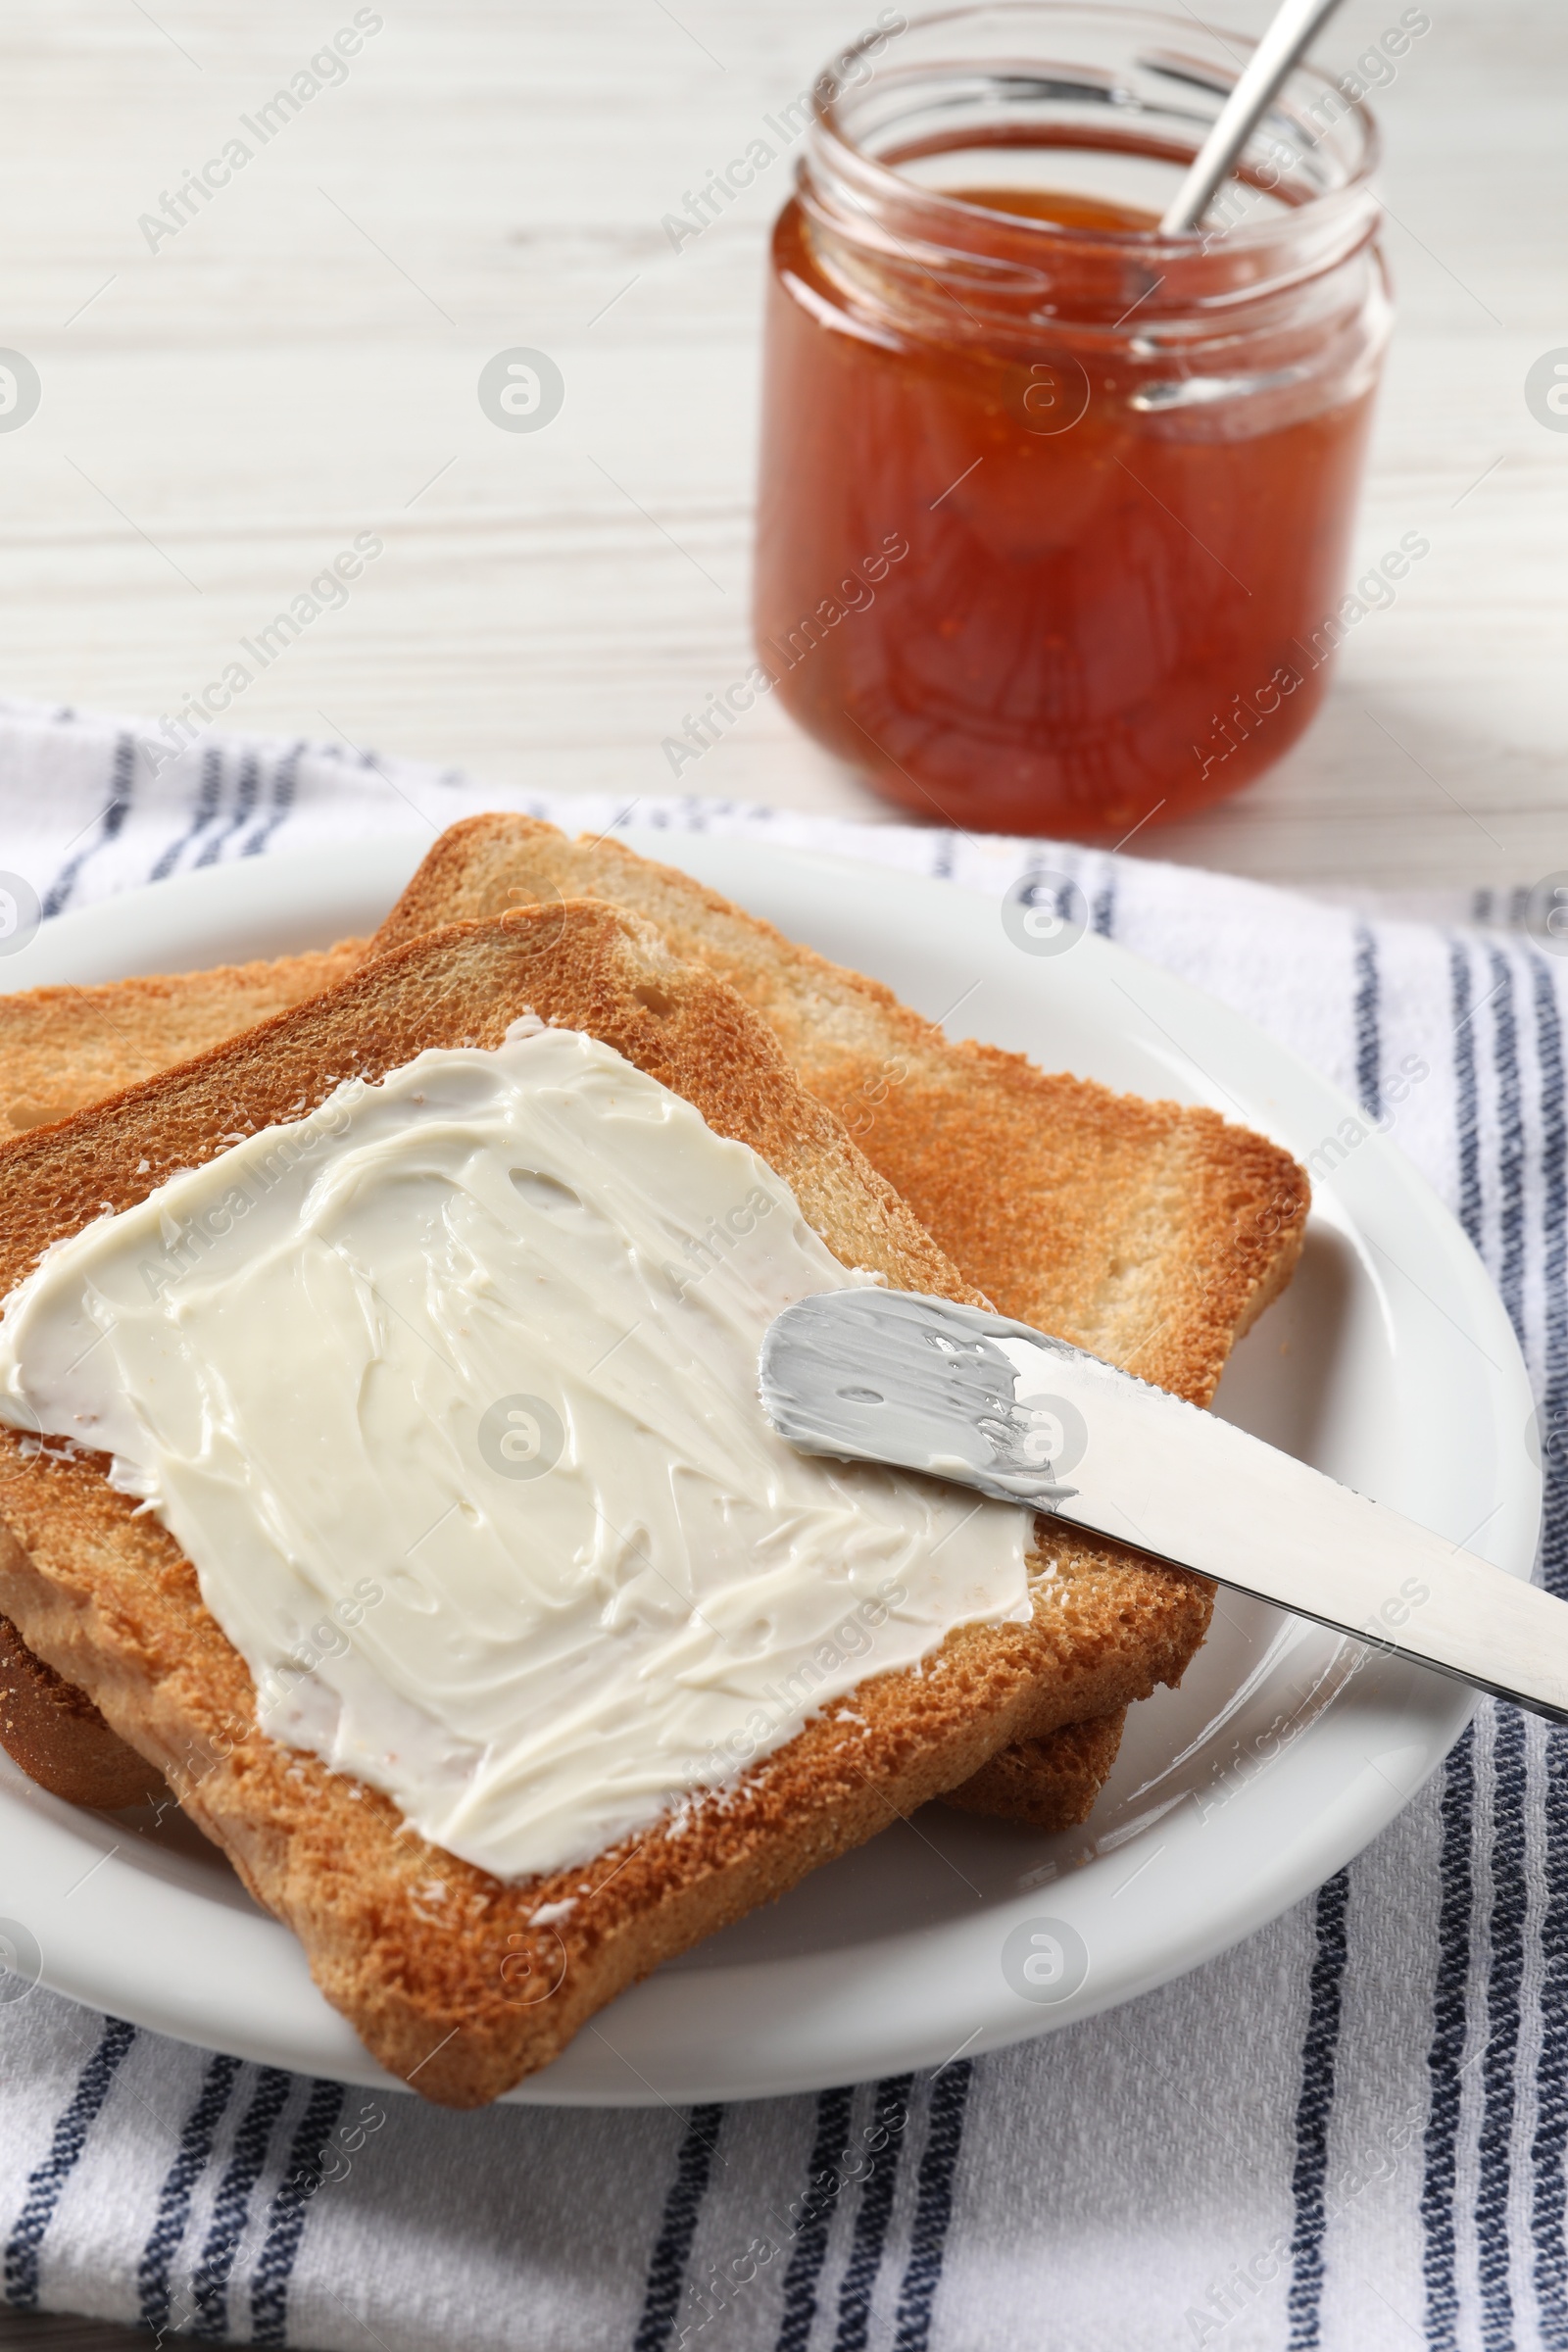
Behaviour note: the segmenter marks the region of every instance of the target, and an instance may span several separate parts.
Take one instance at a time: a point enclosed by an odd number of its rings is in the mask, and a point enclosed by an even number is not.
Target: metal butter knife
[[[987,1495],[1035,1507],[1509,1699],[1557,1722],[1568,1722],[1568,1605],[1219,1419],[1067,1344],[1002,1317],[931,1297],[867,1288],[814,1296],[784,1310],[764,1334],[760,1362],[761,1400],[774,1429],[802,1450],[935,1474]]]

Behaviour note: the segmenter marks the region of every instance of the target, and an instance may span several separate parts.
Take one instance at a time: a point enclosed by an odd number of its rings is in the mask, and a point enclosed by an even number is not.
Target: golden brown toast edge
[[[201,1603],[193,1569],[160,1525],[109,1487],[96,1458],[0,1434],[0,1601],[33,1650],[85,1690],[115,1729],[164,1771],[184,1807],[230,1856],[255,1894],[299,1934],[318,1983],[383,2063],[446,2104],[480,2104],[553,2057],[591,2013],[648,1969],[976,1770],[1002,1745],[1121,1707],[1184,1663],[1209,1613],[1202,1581],[1054,1526],[1037,1566],[1030,1625],[959,1629],[920,1674],[884,1676],[855,1692],[853,1717],[831,1709],[734,1787],[592,1865],[520,1887],[506,1886],[409,1836],[389,1800],[257,1732],[249,1673]],[[494,1045],[524,1008],[589,1031],[692,1101],[717,1130],[749,1142],[782,1174],[838,1255],[906,1287],[975,1296],[827,1111],[802,1091],[771,1035],[719,980],[675,961],[658,935],[599,903],[541,909],[428,937],[197,1060],[0,1150],[0,1290],[14,1286],[49,1243],[215,1152],[220,1137],[303,1114],[347,1076],[376,1077],[429,1044]],[[576,1904],[550,1930],[531,1925],[542,1903]]]
[[[0,1741],[28,1777],[51,1793],[78,1806],[114,1811],[155,1800],[164,1788],[159,1772],[114,1732],[85,1692],[64,1679],[29,1649],[10,1620],[0,1615]]]
[[[1022,1821],[1035,1829],[1055,1832],[1085,1823],[1117,1758],[1125,1722],[1125,1712],[1067,1726],[1048,1739],[1026,1739],[1000,1750],[966,1782],[945,1793],[942,1802],[960,1810]]]
[[[366,959],[367,942],[349,938],[327,950],[186,973],[137,977],[96,986],[62,985],[0,995],[0,1138],[64,1119],[76,1110],[205,1051],[344,979]]]

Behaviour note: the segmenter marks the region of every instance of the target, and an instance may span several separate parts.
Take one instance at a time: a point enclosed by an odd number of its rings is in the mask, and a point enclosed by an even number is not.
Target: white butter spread
[[[807,1224],[788,1186],[747,1146],[715,1136],[697,1110],[601,1043],[526,1019],[499,1050],[430,1050],[373,1086],[350,1081],[310,1117],[257,1133],[53,1248],[6,1301],[0,1328],[0,1414],[113,1454],[114,1482],[144,1498],[194,1563],[205,1603],[251,1669],[266,1729],[386,1790],[424,1838],[506,1879],[582,1862],[789,1740],[810,1715],[874,1673],[917,1665],[957,1624],[1026,1619],[1027,1513],[914,1477],[801,1456],[767,1427],[758,1398],[757,1360],[764,1327],[790,1301],[855,1282]]]

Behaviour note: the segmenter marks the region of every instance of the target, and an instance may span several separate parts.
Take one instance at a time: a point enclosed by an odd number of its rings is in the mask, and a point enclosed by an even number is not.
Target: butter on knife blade
[[[788,1307],[768,1326],[760,1355],[763,1409],[779,1434],[802,1450],[915,1470],[1037,1508],[1314,1620],[1402,1658],[1465,1681],[1559,1722],[1568,1722],[1568,1605],[1208,1413],[1059,1340],[985,1311],[915,1294],[867,1289],[811,1297]]]

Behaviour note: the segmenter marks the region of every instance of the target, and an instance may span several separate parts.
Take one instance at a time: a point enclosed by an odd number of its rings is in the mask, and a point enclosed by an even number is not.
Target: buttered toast
[[[1123,1706],[1184,1664],[1208,1616],[1203,1581],[1058,1527],[1034,1558],[1029,1622],[961,1626],[918,1671],[868,1681],[715,1796],[699,1795],[645,1836],[565,1873],[509,1885],[413,1837],[389,1798],[259,1732],[250,1674],[202,1602],[194,1569],[159,1522],[107,1483],[104,1458],[6,1431],[0,1432],[0,1601],[33,1652],[86,1692],[116,1732],[163,1771],[185,1809],[230,1857],[254,1894],[299,1934],[318,1983],[381,2062],[432,2098],[461,2107],[485,2102],[554,2056],[596,2009],[647,1970],[982,1767],[1002,1747]],[[17,1286],[51,1244],[138,1201],[174,1170],[199,1166],[234,1136],[305,1115],[350,1076],[373,1081],[431,1046],[495,1046],[523,1011],[590,1034],[695,1105],[716,1132],[747,1142],[785,1180],[836,1257],[902,1286],[968,1299],[977,1296],[825,1107],[805,1092],[766,1027],[719,978],[674,959],[658,932],[605,904],[568,902],[422,936],[316,999],[112,1101],[0,1147],[0,1290]]]
[[[1067,1074],[1044,1074],[1023,1056],[949,1038],[875,981],[833,963],[687,876],[602,837],[574,842],[543,820],[496,812],[458,823],[439,838],[370,947],[382,954],[438,923],[497,914],[512,905],[592,895],[655,922],[675,954],[718,973],[769,1024],[801,1083],[839,1113],[873,1166],[895,1186],[956,1264],[1004,1313],[1064,1338],[1199,1404],[1209,1403],[1231,1348],[1288,1282],[1301,1250],[1310,1194],[1306,1174],[1280,1147],[1206,1110],[1124,1096]],[[948,1802],[1055,1830],[1084,1821],[1117,1754],[1120,1717],[1012,1750]]]
[[[1005,1311],[1054,1330],[1199,1402],[1208,1401],[1230,1345],[1290,1276],[1304,1229],[1305,1177],[1278,1148],[1206,1112],[1136,1101],[1067,1076],[1045,1077],[1019,1057],[949,1042],[876,984],[825,961],[689,879],[609,843],[575,844],[538,820],[499,814],[467,821],[440,838],[374,945],[405,944],[432,926],[571,892],[617,902],[656,921],[680,956],[708,963],[762,1013],[807,1088],[841,1110],[870,1161],[909,1199],[961,1269]],[[218,1017],[260,1018],[265,991],[325,986],[324,968],[356,952],[352,942],[329,955],[111,988],[0,999],[0,1083],[18,1111],[41,1096],[38,1061],[55,1070],[55,1116],[75,1105],[61,1094],[85,1084],[82,1101],[212,1044]],[[954,1800],[1055,1830],[1085,1818],[1115,1753],[1120,1719],[1102,1719],[1071,1740],[1055,1733],[1005,1759]],[[26,1751],[8,1740],[20,1762],[62,1793],[104,1788],[108,1734],[91,1731],[74,1701],[58,1709],[58,1737],[47,1740],[48,1700],[37,1701]],[[127,1753],[120,1802],[130,1802],[146,1768]],[[89,1053],[72,1036],[73,1004],[100,1040]],[[123,1055],[117,1073],[102,1040],[117,1036]]]

